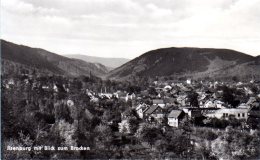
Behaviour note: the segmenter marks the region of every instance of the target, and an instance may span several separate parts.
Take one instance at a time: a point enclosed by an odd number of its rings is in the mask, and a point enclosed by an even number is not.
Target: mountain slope
[[[260,55],[258,56],[257,56],[255,61],[257,65],[258,63],[260,66]]]
[[[41,72],[72,76],[89,75],[90,71],[93,75],[101,76],[108,72],[105,66],[98,64],[88,63],[84,61],[76,59],[72,59],[55,54],[42,49],[34,48],[26,47],[28,46],[18,45],[1,39],[1,47],[3,67],[3,71],[6,72],[10,71],[10,67],[9,62],[13,67],[15,66],[19,67],[20,66],[26,67],[32,69],[34,68]]]
[[[226,76],[223,71],[230,72],[236,67],[240,66],[244,68],[243,70],[246,71],[255,72],[254,66],[250,65],[255,61],[255,57],[239,52],[231,50],[225,49],[194,48],[162,48],[164,49],[159,49],[148,52],[140,56],[118,68],[112,71],[108,74],[107,78],[116,79],[126,79],[132,76],[148,76],[152,77],[159,76],[180,76],[178,77],[187,76],[193,77],[222,76]],[[232,75],[240,74],[238,69],[236,72],[232,73]]]
[[[129,59],[121,58],[111,58],[97,57],[84,55],[76,54],[72,54],[70,55],[66,55],[67,57],[72,58],[80,59],[86,61],[86,62],[97,63],[103,64],[105,66],[111,68],[116,68],[124,64],[129,61]]]

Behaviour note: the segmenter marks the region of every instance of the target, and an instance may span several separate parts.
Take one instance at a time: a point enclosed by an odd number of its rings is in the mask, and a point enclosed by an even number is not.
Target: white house
[[[14,79],[10,79],[8,82],[8,85],[14,85],[15,84]]]
[[[209,100],[205,102],[204,107],[207,108],[216,108],[216,104],[214,104],[214,102],[210,100]]]
[[[53,88],[53,90],[56,92],[58,92],[58,88],[54,83]]]
[[[173,88],[169,85],[166,85],[163,90],[166,91],[168,91],[172,89]]]
[[[74,106],[74,102],[71,100],[67,100],[67,105],[70,107]]]
[[[128,101],[129,97],[131,98],[128,94],[127,92],[118,91],[114,93],[115,94],[113,95],[119,99],[125,99],[123,100]],[[132,97],[132,99],[134,95],[135,96],[134,94]]]
[[[168,116],[168,125],[174,127],[179,127],[179,123],[180,121],[184,116],[184,112],[181,110],[172,110]]]
[[[206,116],[212,118],[216,118],[220,119],[222,118],[226,119],[230,116],[233,116],[238,119],[243,119],[247,120],[248,116],[249,109],[247,108],[222,108],[220,109],[215,111],[215,112],[207,114]]]
[[[191,84],[192,82],[192,80],[190,78],[186,80],[187,85],[188,84]]]
[[[144,115],[144,113],[149,107],[149,105],[145,104],[139,104],[136,108],[136,113],[138,114],[139,118],[143,119]]]
[[[225,105],[225,103],[219,100],[215,100],[214,103],[216,106],[216,108],[226,108]]]

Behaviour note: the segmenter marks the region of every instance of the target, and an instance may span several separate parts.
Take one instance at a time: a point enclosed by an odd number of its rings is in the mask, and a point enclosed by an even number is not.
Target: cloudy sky
[[[59,54],[83,54],[95,56],[110,57],[120,57],[133,58],[147,51],[154,49],[168,47],[203,47],[226,48],[233,49],[253,55],[260,55],[260,0],[153,0],[1,0],[1,38],[9,41],[34,47],[43,48]]]

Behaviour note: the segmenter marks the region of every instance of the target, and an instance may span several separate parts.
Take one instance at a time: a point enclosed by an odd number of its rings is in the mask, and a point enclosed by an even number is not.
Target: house
[[[90,101],[93,102],[99,102],[99,98],[94,96],[90,96]]]
[[[153,99],[153,105],[157,105],[163,108],[165,107],[165,104],[164,100],[160,99]]]
[[[91,91],[92,90],[86,89],[86,91],[85,91],[87,95],[91,97],[92,96],[95,94]]]
[[[217,88],[219,86],[219,82],[217,81],[215,81],[213,85],[214,88]]]
[[[63,85],[56,83],[58,84],[53,84],[53,90],[56,92],[64,92],[62,93],[66,92],[66,91],[63,86]]]
[[[144,103],[143,104],[139,104],[136,108],[136,110],[135,108],[137,115],[138,113],[139,118],[143,119],[144,115],[144,113],[149,107],[150,106]]]
[[[97,94],[99,95],[98,96],[102,98],[106,98],[110,99],[114,96],[113,95],[112,93],[103,92],[105,93],[102,92]]]
[[[247,95],[252,95],[253,93],[253,91],[248,87],[244,87],[244,91],[245,91]]]
[[[53,90],[56,92],[58,92],[58,88],[54,83],[53,88]]]
[[[8,82],[8,85],[14,85],[15,84],[14,79],[10,79]]]
[[[185,106],[186,104],[187,99],[187,95],[183,94],[185,95],[179,95],[176,100],[177,100],[177,101],[180,105]]]
[[[198,98],[199,104],[200,107],[204,107],[205,103],[209,101],[210,97],[211,96],[205,93],[200,93],[196,92],[199,94],[199,100]]]
[[[215,100],[214,103],[216,106],[216,108],[226,108],[226,104],[223,102],[219,100]]]
[[[132,100],[136,98],[136,97],[135,93],[131,93],[133,94],[127,94],[127,96],[125,98],[126,101],[130,100],[128,99]]]
[[[191,84],[192,82],[192,80],[190,78],[186,80],[187,85],[188,84]]]
[[[169,85],[166,85],[163,90],[166,92],[171,90],[173,88]]]
[[[249,110],[248,108],[223,108],[219,109],[214,112],[206,114],[206,117],[215,118],[221,119],[222,118],[226,119],[230,117],[228,116],[233,116],[238,119],[243,119],[247,120],[248,116]]]
[[[118,92],[114,93],[114,96],[119,99],[124,99],[122,100],[128,101],[128,93],[127,92],[117,91]]]
[[[203,108],[225,108],[226,106],[227,105],[223,102],[219,100],[210,99],[206,101],[202,107]]]
[[[67,100],[67,105],[70,107],[74,106],[74,102],[71,100]]]
[[[205,102],[204,107],[205,108],[216,108],[216,105],[213,101],[209,100]]]
[[[45,90],[49,90],[49,86],[47,85],[42,85],[42,89]]]
[[[185,113],[181,110],[172,110],[168,116],[168,125],[173,127],[177,127],[178,129],[179,125],[179,124],[182,118],[183,119],[185,115]]]
[[[163,109],[158,105],[152,105],[151,107],[147,109],[144,113],[145,117],[148,118],[149,122],[150,121],[156,120],[160,122],[163,120],[164,116]]]
[[[238,82],[236,85],[236,86],[240,86],[244,84],[242,82]]]

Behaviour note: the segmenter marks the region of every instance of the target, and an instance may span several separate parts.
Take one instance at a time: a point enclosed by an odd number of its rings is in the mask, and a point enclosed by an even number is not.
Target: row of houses
[[[208,118],[227,119],[231,116],[237,119],[246,121],[252,112],[252,107],[243,105],[236,108],[205,108],[187,107],[189,106],[182,107],[178,107],[168,106],[161,100],[154,100],[152,105],[148,105],[144,103],[142,104],[138,104],[135,109],[137,114],[139,118],[147,120],[149,122],[156,122],[160,123],[165,119],[167,119],[167,122],[169,126],[175,127],[179,127],[179,122],[185,118],[183,117],[187,117],[189,120],[193,119],[195,120],[201,118]]]
[[[98,93],[99,98],[100,97],[104,97],[110,99],[114,97],[118,99],[121,99],[127,102],[127,101],[135,99],[136,97],[135,93],[130,93],[132,94],[122,91],[118,91],[114,93],[110,93],[104,92],[104,93],[102,92]]]

